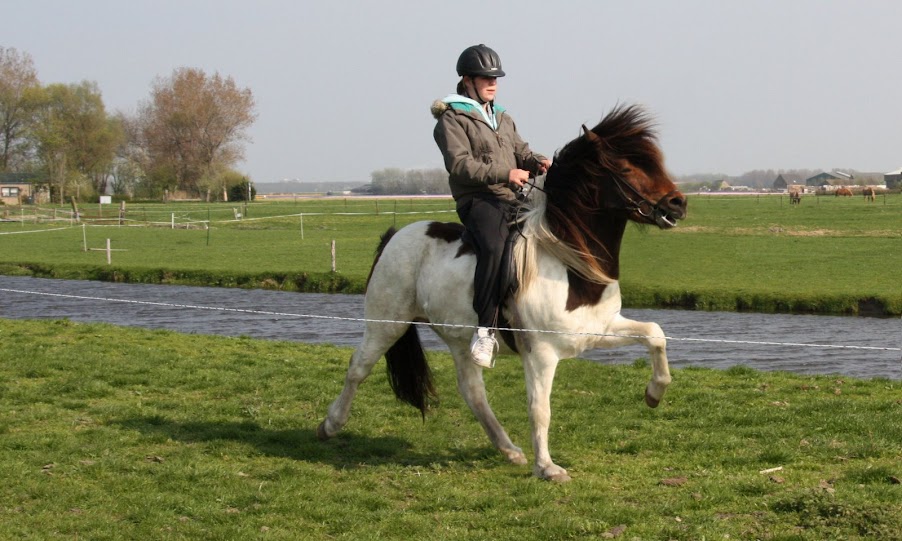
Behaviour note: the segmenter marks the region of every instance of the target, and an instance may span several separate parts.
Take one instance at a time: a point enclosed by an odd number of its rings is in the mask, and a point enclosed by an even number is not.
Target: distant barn
[[[883,176],[885,184],[887,189],[894,189],[902,187],[902,168],[886,173]]]
[[[795,185],[802,184],[803,180],[800,175],[788,173],[782,173],[777,176],[772,185],[773,191],[783,192],[787,191],[790,186]]]
[[[805,181],[806,186],[817,186],[830,185],[834,186],[843,185],[851,185],[854,179],[853,175],[836,170],[830,172],[825,171],[817,175],[808,178]]]

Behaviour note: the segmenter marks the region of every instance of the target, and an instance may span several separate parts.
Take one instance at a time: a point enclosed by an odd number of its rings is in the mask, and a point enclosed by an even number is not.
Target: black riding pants
[[[476,252],[477,262],[474,279],[474,292],[473,307],[478,316],[478,326],[491,328],[497,326],[497,313],[501,299],[501,276],[505,244],[509,235],[509,225],[513,210],[512,205],[491,195],[482,196],[478,195],[458,200],[457,213],[470,236]]]

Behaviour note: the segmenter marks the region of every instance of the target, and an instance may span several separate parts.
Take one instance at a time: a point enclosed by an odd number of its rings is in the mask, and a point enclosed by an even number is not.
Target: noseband
[[[659,225],[663,222],[671,227],[676,224],[669,216],[669,212],[662,208],[666,203],[678,190],[672,190],[660,198],[657,202],[653,202],[640,193],[634,186],[621,176],[617,174],[611,173],[615,185],[620,193],[621,197],[627,203],[623,210],[634,211],[644,217],[649,218]],[[638,198],[638,201],[632,197],[626,192],[628,191]]]

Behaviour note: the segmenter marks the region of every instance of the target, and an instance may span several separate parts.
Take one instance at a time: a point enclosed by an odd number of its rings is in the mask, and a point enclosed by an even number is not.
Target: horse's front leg
[[[543,355],[535,351],[523,357],[525,374],[529,416],[532,430],[532,439],[535,461],[533,470],[535,475],[540,478],[557,482],[565,482],[571,479],[566,470],[554,463],[550,455],[548,438],[551,414],[550,397],[558,359],[556,355],[547,353]]]
[[[664,333],[658,324],[651,322],[639,322],[620,317],[612,322],[606,334],[623,335],[622,337],[615,337],[605,336],[603,347],[613,347],[630,344],[641,343],[647,347],[652,364],[652,378],[646,388],[645,401],[648,406],[653,408],[658,406],[667,388],[671,382],[671,378],[666,351],[666,341]]]

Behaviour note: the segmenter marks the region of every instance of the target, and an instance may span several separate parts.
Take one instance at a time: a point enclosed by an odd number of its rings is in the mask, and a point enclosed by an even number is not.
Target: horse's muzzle
[[[680,192],[675,190],[662,197],[655,206],[653,213],[653,218],[657,226],[663,229],[671,228],[677,226],[677,220],[685,218],[687,205],[686,197]]]

